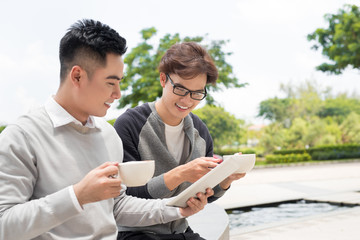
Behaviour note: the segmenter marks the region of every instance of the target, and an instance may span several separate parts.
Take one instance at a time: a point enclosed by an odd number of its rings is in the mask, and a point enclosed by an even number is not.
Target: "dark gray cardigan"
[[[178,187],[171,191],[166,187],[163,176],[165,173],[178,166],[179,164],[169,152],[166,144],[165,135],[165,125],[156,111],[154,102],[144,104],[128,110],[117,119],[114,125],[117,132],[122,139],[124,151],[124,162],[130,161],[155,160],[155,172],[154,176],[145,186],[137,187],[131,187],[127,189],[127,194],[143,198],[167,198],[175,196],[188,187],[192,183],[186,182],[182,183]],[[191,113],[184,119],[185,142],[184,146],[185,150],[180,162],[181,165],[197,158],[206,156],[213,157],[213,142],[209,132],[205,124],[195,115]],[[119,231],[149,231],[159,233],[166,233],[183,232],[188,226],[185,218],[171,223],[152,226],[144,228],[129,228],[120,227]],[[216,200],[226,192],[217,185],[214,189],[215,194],[209,200],[209,202]]]

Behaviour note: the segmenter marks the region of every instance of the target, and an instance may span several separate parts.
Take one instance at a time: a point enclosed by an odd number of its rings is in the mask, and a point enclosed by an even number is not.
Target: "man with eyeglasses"
[[[205,124],[195,115],[191,111],[207,96],[206,84],[215,84],[218,76],[218,72],[210,56],[204,48],[198,44],[193,42],[174,44],[163,56],[159,65],[160,83],[163,89],[161,98],[155,102],[146,103],[128,110],[117,119],[114,126],[123,142],[124,152],[124,162],[129,161],[155,160],[155,175],[145,186],[127,188],[127,194],[149,199],[168,198],[177,195],[208,172],[218,164],[219,159],[213,158],[213,141]],[[118,239],[203,239],[198,234],[193,233],[186,220],[182,219],[168,223],[155,225],[148,227],[129,227],[119,226],[119,232]],[[209,203],[221,197],[230,186],[231,182],[244,176],[246,174],[233,174],[214,188],[214,195],[208,199]]]

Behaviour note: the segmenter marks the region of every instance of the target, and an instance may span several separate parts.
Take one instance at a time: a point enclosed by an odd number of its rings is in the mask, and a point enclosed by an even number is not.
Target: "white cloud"
[[[6,55],[1,55],[0,53],[0,69],[3,70],[10,69],[14,69],[16,65],[16,62],[8,56]]]
[[[12,80],[11,78],[12,73],[13,74],[16,69],[16,65],[17,65],[16,61],[10,57],[6,55],[0,55],[0,73],[1,71],[0,83],[3,89],[8,84],[10,84]]]
[[[57,72],[58,70],[57,65],[58,67],[58,61],[57,57],[53,56],[48,53],[47,54],[44,50],[44,44],[42,40],[41,40],[34,42],[30,43],[26,46],[26,50],[21,63],[22,64],[21,68],[25,70],[23,71],[35,72],[38,74],[42,74],[45,72],[49,73],[50,72]]]
[[[25,113],[42,105],[42,102],[39,102],[28,90],[23,87],[18,87],[15,92],[17,106],[21,106],[22,109],[20,110],[24,113]]]

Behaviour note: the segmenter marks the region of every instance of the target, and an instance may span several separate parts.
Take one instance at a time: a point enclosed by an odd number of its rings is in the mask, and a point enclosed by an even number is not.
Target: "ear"
[[[160,81],[162,88],[164,88],[166,83],[167,78],[165,73],[161,72],[160,73]]]
[[[73,85],[77,87],[81,86],[80,85],[80,81],[83,79],[81,79],[83,75],[83,70],[80,66],[76,65],[74,66],[73,66],[70,72],[70,80],[72,84]]]

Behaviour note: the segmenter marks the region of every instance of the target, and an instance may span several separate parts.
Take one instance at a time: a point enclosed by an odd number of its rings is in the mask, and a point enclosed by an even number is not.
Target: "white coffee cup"
[[[118,175],[121,179],[123,184],[124,184],[129,187],[141,186],[146,184],[153,176],[154,175],[155,165],[154,160],[145,160],[143,161],[133,161],[121,163],[118,166]]]

